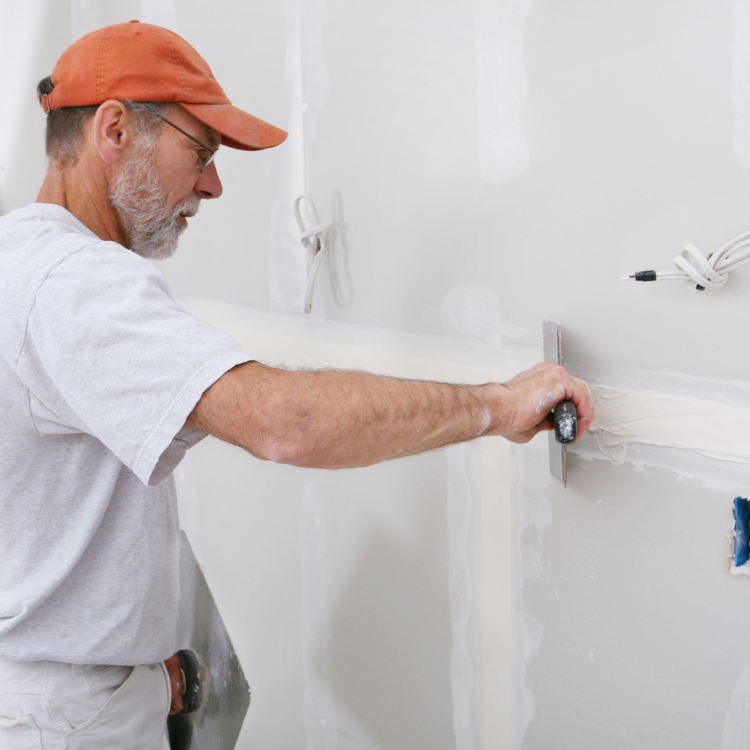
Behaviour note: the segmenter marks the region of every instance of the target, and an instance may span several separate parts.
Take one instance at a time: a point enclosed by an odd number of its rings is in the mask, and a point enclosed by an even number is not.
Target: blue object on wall
[[[750,558],[750,502],[745,498],[738,497],[734,499],[735,535],[734,564],[736,568],[745,564]]]

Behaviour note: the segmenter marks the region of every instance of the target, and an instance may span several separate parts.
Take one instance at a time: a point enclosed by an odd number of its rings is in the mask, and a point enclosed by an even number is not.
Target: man
[[[581,435],[594,417],[587,387],[561,369],[542,364],[508,382],[473,387],[391,379],[351,372],[291,372],[264,366],[242,353],[235,341],[176,306],[163,277],[145,258],[169,257],[202,199],[218,198],[223,191],[214,160],[219,145],[251,151],[279,145],[287,134],[232,106],[204,61],[184,40],[164,29],[132,21],[93,32],[69,47],[38,91],[48,117],[47,146],[49,167],[36,204],[0,218],[0,518],[0,748],[159,748],[167,713],[181,709],[181,687],[174,652],[177,599],[178,526],[172,472],[188,448],[208,434],[240,446],[258,458],[307,467],[359,467],[490,434],[522,443],[548,428],[550,408],[565,397],[576,403]]]

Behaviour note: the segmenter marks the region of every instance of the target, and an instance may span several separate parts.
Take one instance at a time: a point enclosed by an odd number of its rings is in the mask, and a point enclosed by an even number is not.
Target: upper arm
[[[14,372],[29,391],[31,407],[52,431],[72,428],[96,438],[145,484],[154,485],[171,471],[198,436],[181,433],[187,416],[205,389],[231,367],[247,359],[234,339],[190,315],[173,301],[164,277],[149,263],[121,246],[92,239],[57,263],[35,288],[34,299],[25,319],[25,331]]]
[[[224,441],[243,448],[258,458],[286,463],[290,462],[286,453],[291,435],[284,435],[289,432],[287,424],[292,408],[290,404],[293,389],[288,381],[291,373],[253,361],[236,366],[229,370],[205,391],[186,421],[186,425],[200,429]]]

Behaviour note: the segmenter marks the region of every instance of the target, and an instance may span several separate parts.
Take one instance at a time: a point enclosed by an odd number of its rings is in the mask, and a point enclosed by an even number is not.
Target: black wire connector
[[[637,281],[657,281],[657,275],[656,271],[652,270],[647,270],[634,273],[628,277]]]

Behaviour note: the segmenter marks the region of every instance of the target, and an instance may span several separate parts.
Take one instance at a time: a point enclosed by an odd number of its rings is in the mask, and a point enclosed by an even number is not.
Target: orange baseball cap
[[[287,136],[286,132],[233,106],[202,57],[180,36],[162,27],[132,21],[109,26],[90,33],[77,40],[60,57],[51,75],[52,93],[42,96],[42,106],[46,112],[60,108],[101,104],[109,99],[149,102],[173,102],[222,135],[222,145],[243,150],[259,150],[279,145]]]

